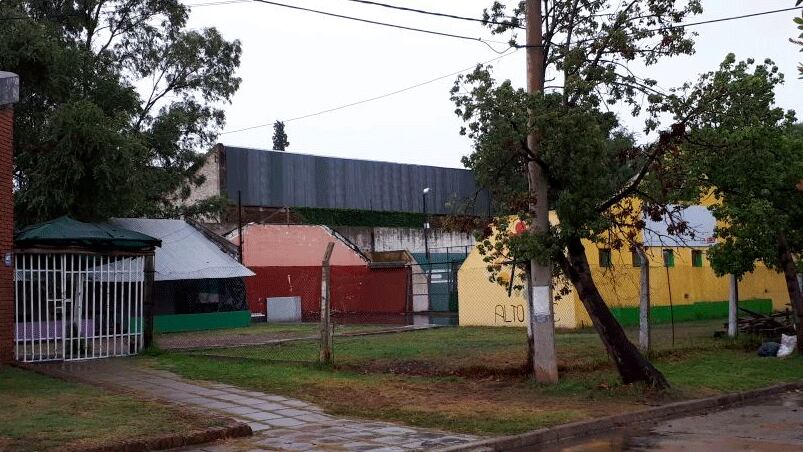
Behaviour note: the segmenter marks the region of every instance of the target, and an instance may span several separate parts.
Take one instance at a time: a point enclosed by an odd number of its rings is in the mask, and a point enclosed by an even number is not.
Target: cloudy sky
[[[450,74],[499,56],[482,43],[430,35],[366,24],[253,2],[230,3],[207,0],[185,0],[193,7],[189,25],[194,28],[216,26],[228,39],[240,39],[244,52],[238,75],[244,80],[227,111],[227,126],[219,141],[228,145],[271,149],[272,126],[240,132],[236,130],[298,117],[382,95]],[[471,151],[471,142],[458,134],[461,124],[448,97],[455,76],[450,77],[373,102],[286,123],[292,152],[461,168],[460,158]],[[729,51],[741,58],[773,59],[787,76],[787,83],[776,92],[780,106],[803,111],[803,81],[797,79],[797,65],[803,56],[788,40],[797,31],[791,20],[800,13],[790,12],[695,27],[698,34],[695,56],[678,57],[640,71],[640,75],[657,79],[661,87],[669,88],[695,79],[699,73],[714,69]],[[279,2],[395,24],[505,41],[486,32],[480,24],[398,11],[341,0],[278,0]],[[694,22],[794,6],[794,0],[703,0],[705,14],[693,18]],[[477,18],[492,0],[382,0],[387,3]],[[524,51],[518,51],[493,62],[497,79],[511,79],[516,85],[523,86],[525,70]],[[642,120],[630,118],[622,109],[622,121],[635,131],[641,130]]]

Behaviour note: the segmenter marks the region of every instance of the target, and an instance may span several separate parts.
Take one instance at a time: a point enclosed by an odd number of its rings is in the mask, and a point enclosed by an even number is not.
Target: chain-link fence
[[[414,256],[415,260],[404,265],[372,266],[364,268],[332,267],[329,287],[335,364],[365,368],[371,362],[401,361],[408,365],[446,366],[456,358],[455,350],[438,344],[465,339],[467,356],[460,357],[461,364],[519,369],[526,363],[527,301],[521,271],[506,267],[492,277],[481,257],[470,253],[433,253]],[[178,306],[192,306],[193,312],[208,314],[247,311],[247,321],[238,325],[219,325],[204,331],[161,331],[156,342],[163,348],[216,357],[274,362],[318,363],[321,349],[321,309],[322,275],[321,267],[252,268],[256,276],[226,283],[217,293],[200,283],[171,292]],[[657,353],[717,345],[715,337],[726,332],[728,283],[713,276],[710,269],[684,264],[679,260],[671,266],[650,263],[651,321],[652,350]],[[555,281],[553,310],[558,333],[556,343],[562,367],[608,362],[581,300],[568,282]],[[634,343],[638,343],[641,265],[592,265],[593,277],[612,312]],[[761,315],[773,312],[773,298],[761,298],[749,280],[739,307]],[[489,346],[493,353],[478,353],[475,359],[468,348]],[[177,301],[197,299],[208,302]]]

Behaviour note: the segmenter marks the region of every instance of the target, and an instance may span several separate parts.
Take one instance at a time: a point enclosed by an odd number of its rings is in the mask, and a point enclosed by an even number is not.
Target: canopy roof
[[[114,225],[160,238],[163,246],[155,251],[155,281],[161,281],[234,278],[253,276],[252,272],[223,251],[213,242],[197,229],[183,220],[159,219],[113,219],[109,221]]]
[[[118,250],[142,250],[161,246],[161,241],[151,236],[105,223],[86,223],[75,220],[67,216],[63,216],[53,220],[27,227],[15,235],[14,242],[17,247],[28,248],[37,246],[98,248]]]

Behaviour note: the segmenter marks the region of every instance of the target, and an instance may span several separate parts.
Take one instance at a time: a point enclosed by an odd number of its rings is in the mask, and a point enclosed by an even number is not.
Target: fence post
[[[150,254],[144,257],[144,280],[143,295],[144,339],[144,347],[148,347],[153,344],[154,328],[153,308],[155,267],[154,262],[154,254]]]
[[[639,315],[639,347],[644,353],[649,352],[651,344],[650,317],[650,306],[651,302],[650,297],[650,265],[646,252],[641,248],[636,246],[635,250],[641,262],[640,273],[640,292]]]
[[[320,334],[321,334],[320,355],[319,359],[320,363],[328,365],[332,363],[332,345],[333,334],[331,321],[330,282],[330,259],[335,243],[330,241],[327,246],[322,263],[321,309]]]

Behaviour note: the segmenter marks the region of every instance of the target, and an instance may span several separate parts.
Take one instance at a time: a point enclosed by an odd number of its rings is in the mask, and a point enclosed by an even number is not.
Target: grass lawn
[[[29,451],[54,450],[68,448],[79,449],[106,444],[110,442],[182,431],[209,426],[212,421],[157,404],[111,394],[89,386],[69,383],[11,367],[0,367],[0,450]]]
[[[318,350],[313,342],[300,342],[277,346],[261,346],[212,350],[198,353],[167,353],[151,358],[154,365],[171,369],[190,378],[214,380],[312,401],[334,414],[403,422],[412,425],[491,435],[518,433],[536,428],[642,408],[646,406],[799,380],[803,377],[803,358],[797,357],[787,360],[756,357],[752,345],[712,338],[713,331],[721,329],[721,321],[713,322],[695,322],[677,326],[673,346],[670,326],[662,326],[654,331],[654,361],[674,386],[669,392],[656,394],[636,385],[622,386],[596,334],[589,330],[557,334],[557,346],[562,380],[557,386],[539,386],[529,378],[525,369],[526,333],[523,329],[493,328],[447,328],[368,337],[340,338],[335,341],[335,369],[324,369],[297,361],[314,361]]]

